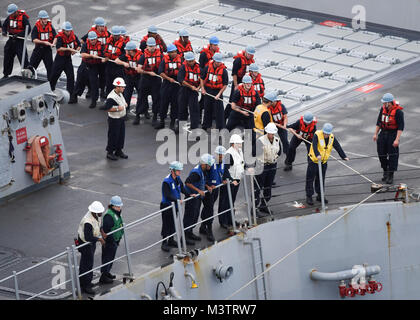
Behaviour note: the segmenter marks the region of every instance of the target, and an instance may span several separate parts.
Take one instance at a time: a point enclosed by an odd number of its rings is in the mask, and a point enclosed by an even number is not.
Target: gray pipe
[[[357,269],[355,270],[347,270],[338,272],[328,273],[324,272],[320,272],[315,269],[313,269],[310,274],[310,278],[313,280],[336,281],[344,280],[353,278],[358,274]],[[375,265],[373,266],[369,266],[365,267],[366,274],[364,275],[369,276],[376,274],[378,274],[381,270],[379,266]]]

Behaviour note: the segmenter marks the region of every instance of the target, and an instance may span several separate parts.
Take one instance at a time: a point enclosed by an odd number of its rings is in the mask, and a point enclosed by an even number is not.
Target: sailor
[[[181,193],[187,195],[182,181],[180,175],[183,168],[183,164],[178,161],[171,162],[169,167],[170,171],[169,175],[163,180],[162,185],[162,199],[160,205],[161,210],[167,207],[169,207],[174,203],[175,205],[177,215],[178,213],[178,207],[177,200],[180,200],[180,203],[182,203],[181,197]],[[166,237],[171,236],[169,239],[163,241],[160,248],[164,251],[169,252],[171,247],[176,248],[178,244],[171,235],[175,233],[175,224],[172,210],[170,207],[169,209],[162,211],[162,224],[161,235],[163,239],[168,238]]]
[[[211,167],[215,161],[213,157],[209,154],[203,154],[200,159],[200,163],[190,171],[189,175],[185,181],[185,189],[189,196],[194,196],[194,198],[186,201],[185,208],[185,213],[183,221],[185,232],[185,237],[187,241],[187,244],[194,244],[194,241],[200,241],[201,238],[193,233],[193,227],[188,229],[187,228],[197,223],[200,211],[201,202],[205,195],[205,190],[212,190],[211,186],[207,185],[207,176],[209,173]]]
[[[33,51],[28,65],[36,70],[42,60],[47,71],[47,79],[50,76],[53,62],[52,53],[52,47],[55,45],[54,40],[56,35],[56,31],[52,25],[48,14],[45,10],[41,10],[38,15],[38,19],[33,29],[31,34],[32,42],[36,45]]]
[[[170,129],[177,131],[175,127],[175,123],[178,117],[178,95],[180,87],[179,83],[177,81],[177,76],[182,64],[182,55],[177,53],[177,47],[173,44],[169,44],[167,48],[167,54],[164,55],[159,67],[158,73],[163,79],[160,92],[160,123],[154,128],[161,129],[165,127],[165,120],[167,116],[169,105],[171,105],[170,118]]]
[[[215,112],[216,120],[216,127],[219,131],[225,127],[224,110],[223,101],[218,99],[223,99],[223,93],[227,87],[229,81],[226,67],[223,63],[222,54],[217,52],[210,61],[207,66],[202,69],[200,82],[202,95],[204,95],[204,116],[202,129],[206,130],[212,127],[212,118],[213,112]]]
[[[120,35],[123,40],[125,46],[128,42],[130,42],[131,41],[130,36],[127,35],[127,31],[125,27],[123,26],[119,26],[120,30]]]
[[[123,79],[118,77],[113,80],[114,89],[108,95],[105,103],[105,107],[108,112],[108,140],[106,149],[107,151],[107,158],[114,161],[120,158],[127,159],[128,157],[122,150],[124,146],[125,134],[125,126],[124,117],[126,114],[126,109],[127,105],[123,93],[126,85]]]
[[[125,49],[125,54],[123,54],[116,59],[116,63],[124,66],[124,78],[126,83],[126,87],[124,91],[124,95],[127,105],[127,109],[129,109],[133,92],[135,88],[138,94],[140,91],[140,83],[141,75],[137,72],[138,62],[142,54],[142,51],[138,49],[136,43],[133,41],[131,41],[126,44]]]
[[[50,78],[50,82],[51,90],[54,91],[56,86],[56,84],[63,71],[65,72],[67,80],[67,84],[66,88],[72,98],[69,100],[69,104],[72,103],[77,103],[77,100],[74,100],[73,96],[74,86],[74,70],[72,62],[72,56],[80,51],[80,41],[74,33],[73,28],[70,22],[67,21],[62,24],[62,30],[57,34],[56,51],[57,53],[54,60],[53,64]]]
[[[257,151],[256,172],[262,172],[256,175],[256,179],[258,183],[255,188],[255,204],[258,208],[260,212],[257,216],[261,217],[269,213],[267,205],[271,197],[271,190],[277,169],[277,159],[279,155],[280,147],[280,139],[274,134],[278,133],[277,126],[272,121],[266,125],[265,130],[266,134],[257,139]],[[260,199],[261,190],[263,193],[263,199]]]
[[[96,108],[97,99],[99,98],[99,83],[100,67],[109,59],[104,57],[103,51],[103,47],[100,41],[98,40],[97,33],[91,30],[88,34],[88,38],[82,46],[81,52],[82,60],[85,64],[86,68],[86,74],[88,78],[88,82],[91,89],[91,103],[88,108]],[[78,95],[83,93],[84,87],[78,73],[74,95]]]
[[[106,96],[113,90],[113,82],[116,77],[123,77],[123,67],[119,65],[114,62],[117,58],[125,53],[124,47],[125,47],[123,39],[120,35],[120,30],[119,26],[113,26],[110,31],[111,35],[107,39],[104,50],[104,56],[110,60],[106,64],[105,68],[106,84]]]
[[[260,104],[255,108],[254,113],[254,123],[255,127],[254,130],[260,136],[264,135],[264,130],[267,125],[271,122],[273,122],[273,118],[269,108],[276,102],[277,97],[277,93],[273,91],[266,91],[264,96],[262,100],[262,104]]]
[[[123,203],[120,196],[116,195],[111,198],[110,203],[107,210],[102,219],[101,232],[104,234],[105,244],[102,248],[102,260],[101,275],[98,283],[107,284],[112,283],[116,276],[110,273],[113,264],[112,262],[108,264],[107,263],[114,260],[120,241],[122,238],[124,233],[124,229],[119,229],[123,227],[123,221],[121,216]],[[112,234],[107,234],[112,232]]]
[[[335,149],[343,160],[347,161],[349,160],[338,141],[332,133],[333,127],[330,123],[325,123],[322,130],[317,130],[314,135],[308,156],[308,165],[306,175],[306,183],[305,187],[306,193],[306,201],[308,205],[314,205],[312,197],[314,193],[314,180],[315,182],[315,190],[317,193],[316,201],[321,201],[318,161],[321,161],[323,185],[325,191],[325,176],[327,169],[327,162],[333,148]],[[329,203],[324,194],[324,204]]]
[[[226,149],[222,146],[217,146],[214,151],[215,157],[215,161],[210,170],[208,174],[206,183],[209,187],[209,192],[204,195],[203,202],[203,207],[201,213],[201,220],[206,220],[214,215],[214,204],[216,203],[219,193],[219,188],[215,188],[221,184],[226,184],[228,178],[231,179],[230,175],[228,170],[225,170],[224,157],[226,153]],[[214,242],[215,240],[212,230],[213,217],[210,219],[201,223],[199,231],[200,234],[206,235],[208,241]]]
[[[259,73],[259,68],[257,64],[256,63],[252,63],[249,67],[249,73],[247,73],[251,76],[252,80],[252,84],[260,96],[261,97],[265,96],[264,95],[265,87],[264,81],[262,78],[261,73]]]
[[[288,135],[288,131],[286,127],[288,123],[288,112],[286,108],[277,95],[274,103],[269,107],[269,109],[273,118],[273,122],[275,123],[278,129],[278,134],[283,147],[283,153],[286,155],[288,151],[289,147]],[[280,150],[281,152],[281,147]]]
[[[185,59],[178,73],[177,78],[178,82],[182,85],[180,89],[178,98],[179,118],[178,116],[179,121],[186,121],[188,117],[188,113],[189,111],[191,125],[191,129],[195,129],[198,128],[200,120],[199,115],[198,92],[200,88],[200,73],[201,73],[199,65],[195,60],[194,52],[188,52],[183,55]]]
[[[286,155],[284,171],[288,171],[292,170],[292,165],[295,159],[297,147],[301,144],[302,140],[304,142],[308,153],[309,153],[310,148],[313,137],[316,130],[316,126],[317,120],[309,110],[302,115],[299,120],[287,126],[290,130],[294,133],[291,139],[287,154]]]
[[[27,25],[28,27],[28,32],[31,32],[31,27],[29,21],[29,17],[24,10],[18,10],[17,5],[12,3],[8,5],[7,12],[8,17],[4,21],[2,27],[2,34],[9,37],[4,47],[4,51],[3,70],[4,78],[6,78],[13,72],[14,57],[17,56],[19,61],[22,66],[22,56],[24,47],[24,43],[25,31]],[[27,68],[28,64],[29,64],[27,51],[25,54],[25,60],[22,67]]]
[[[208,65],[209,61],[212,59],[213,55],[217,52],[219,52],[219,40],[216,36],[212,36],[209,40],[209,44],[201,50],[199,58],[199,64],[201,69]]]
[[[105,210],[100,201],[95,201],[88,207],[88,211],[82,219],[78,228],[78,241],[79,245],[83,245],[84,243],[89,242],[89,244],[77,249],[81,253],[81,257],[79,265],[79,275],[93,269],[94,261],[94,256],[96,248],[96,242],[99,241],[104,247],[105,243],[103,238],[104,234],[101,235],[100,226],[101,223],[100,218]],[[93,271],[85,275],[80,277],[80,284],[82,292],[93,295],[96,293],[92,288]]]
[[[244,76],[248,73],[250,65],[255,62],[253,58],[256,50],[253,46],[247,46],[245,50],[240,51],[233,57],[234,59],[232,70],[232,78],[233,78],[230,96],[229,101],[232,102],[235,93],[239,88],[239,84],[243,82],[242,80]],[[229,119],[228,118],[231,112],[231,104],[227,104],[225,111],[225,119]]]
[[[230,185],[232,198],[233,205],[235,202],[237,193],[239,189],[240,182],[244,173],[244,156],[242,151],[242,147],[243,139],[237,134],[232,134],[229,141],[230,147],[226,152],[225,159],[224,157],[225,173],[227,170],[229,174],[223,178],[228,179],[233,183]],[[233,224],[230,211],[220,214],[230,208],[230,204],[228,191],[226,184],[220,188],[220,194],[218,210],[219,216],[219,223],[222,228],[229,229]]]
[[[380,110],[377,120],[373,140],[377,142],[377,151],[381,166],[384,171],[382,181],[388,184],[392,184],[393,182],[394,172],[397,171],[399,154],[399,148],[400,138],[404,129],[404,114],[402,108],[391,93],[385,93],[381,100],[383,104]]]
[[[148,34],[143,37],[140,43],[140,49],[144,52],[147,46],[147,40],[150,38],[154,38],[156,42],[156,44],[161,52],[162,53],[167,52],[167,47],[164,41],[160,35],[158,34],[158,30],[156,26],[153,25],[148,27]]]
[[[183,29],[179,31],[179,39],[175,40],[173,44],[176,46],[178,53],[181,57],[182,59],[183,57],[185,52],[193,52],[193,47],[192,49],[191,43],[189,39],[189,34],[187,30]]]
[[[160,99],[161,79],[158,73],[159,66],[163,58],[163,54],[157,46],[155,38],[151,37],[147,39],[147,47],[143,50],[143,54],[138,61],[137,71],[142,74],[140,82],[140,89],[136,106],[136,117],[132,124],[139,125],[140,114],[148,114],[149,105],[147,96],[152,95],[152,109],[153,115],[152,122],[152,126],[157,126],[157,118],[159,113],[160,103]]]

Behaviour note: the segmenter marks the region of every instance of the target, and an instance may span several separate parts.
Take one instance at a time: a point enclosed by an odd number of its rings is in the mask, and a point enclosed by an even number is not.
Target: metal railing
[[[200,224],[228,212],[231,214],[233,232],[237,233],[235,222],[235,210],[232,197],[231,186],[232,182],[228,180],[226,184],[222,183],[216,186],[213,190],[226,186],[229,202],[229,208],[221,212],[217,213],[184,229],[183,220],[185,213],[185,203],[201,196],[197,194],[183,200],[179,200],[171,205],[127,224],[105,235],[109,236],[121,230],[124,230],[123,236],[125,253],[111,261],[93,268],[79,275],[79,268],[76,249],[79,249],[92,243],[86,242],[78,246],[73,245],[62,252],[35,265],[18,272],[13,271],[12,275],[0,280],[0,283],[13,279],[15,296],[16,300],[21,300],[21,295],[30,296],[25,300],[31,300],[36,298],[47,299],[53,299],[49,296],[43,296],[47,293],[69,283],[71,284],[71,295],[74,300],[82,298],[80,281],[80,277],[84,276],[105,266],[125,258],[128,272],[123,279],[134,279],[131,257],[136,254],[143,252],[167,240],[172,237],[176,236],[177,240],[178,257],[183,258],[188,254],[185,236],[185,231],[191,229]],[[47,289],[35,294],[21,290],[19,284],[19,276],[66,255],[67,257],[67,267],[69,271],[70,278]],[[142,224],[158,216],[163,212],[168,210],[172,210],[176,232],[143,248],[130,252],[130,246],[126,234],[129,229]],[[247,213],[249,225],[256,225],[255,209],[254,202],[249,200],[245,174],[242,181],[244,189],[244,193],[247,206]],[[254,210],[253,223],[251,217],[251,206]],[[210,192],[206,189],[204,193]],[[178,207],[178,213],[176,209]]]

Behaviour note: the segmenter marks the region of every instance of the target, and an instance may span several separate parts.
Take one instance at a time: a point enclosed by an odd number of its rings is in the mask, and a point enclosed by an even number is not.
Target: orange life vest
[[[123,40],[124,45],[126,45],[130,40],[130,36],[121,36],[121,37]]]
[[[75,49],[78,47],[78,43],[76,40],[76,36],[75,36],[73,31],[71,31],[69,36],[68,36],[63,32],[65,31],[62,31],[58,33],[56,37],[62,39],[62,47]],[[70,56],[71,54],[71,52],[65,51],[57,51],[57,54],[61,56]]]
[[[237,104],[239,106],[248,110],[252,111],[255,109],[257,101],[256,99],[256,95],[257,93],[254,87],[252,85],[251,87],[247,92],[243,85],[242,83],[238,85],[238,89],[240,93],[240,98]]]
[[[198,63],[196,62],[195,62],[193,67],[190,67],[187,62],[188,61],[184,61],[183,65],[185,66],[185,76],[184,81],[188,83],[193,86],[198,87],[200,83],[200,68]]]
[[[204,52],[205,53],[207,58],[207,62],[205,66],[207,66],[212,58],[214,54],[214,53],[218,52],[219,52],[219,48],[217,46],[217,50],[214,52],[211,50],[210,49],[210,44],[208,44],[207,47],[203,47],[203,48],[200,53],[200,54]]]
[[[156,44],[159,48],[161,52],[165,52],[164,48],[163,43],[160,38],[158,39],[155,38]],[[147,40],[149,37],[150,36],[146,35],[142,38],[141,42],[147,42]]]
[[[106,44],[104,50],[104,55],[110,59],[114,60],[119,57],[122,53],[122,48],[124,44],[123,40],[121,37],[116,41],[115,41],[113,36],[112,35],[107,38]]]
[[[41,20],[37,20],[36,24],[35,22],[35,28],[36,26],[38,33],[38,37],[36,38],[42,41],[47,41],[51,43],[53,42],[53,31],[52,26],[50,21],[48,21],[45,27],[45,29],[40,21]]]
[[[250,75],[252,80],[252,84],[257,92],[258,92],[259,96],[262,97],[264,96],[265,86],[264,82],[260,73],[259,73],[255,79],[251,76],[251,73],[248,74]]]
[[[101,56],[102,44],[98,41],[97,40],[94,46],[91,42],[91,40],[87,39],[86,43],[87,49],[87,53],[92,55]],[[101,60],[100,59],[90,58],[82,58],[83,61],[89,64],[100,64],[101,62]]]
[[[106,25],[103,32],[99,32],[96,27],[97,26],[93,26],[88,32],[93,31],[97,34],[98,40],[103,45],[105,45],[107,41],[107,39],[110,35],[108,31]]]
[[[398,124],[397,124],[395,115],[397,110],[401,110],[403,109],[394,99],[392,107],[388,110],[387,109],[384,104],[382,107],[381,125],[380,126],[382,130],[394,130],[398,128]]]
[[[143,66],[143,70],[146,71],[152,71],[157,72],[162,58],[161,59],[162,53],[157,47],[153,53],[152,53],[146,48],[144,52],[144,57],[145,57]]]
[[[26,17],[29,21],[29,17],[24,10],[18,10],[17,12],[17,16],[13,18],[10,15],[9,18],[9,28],[8,30],[9,34],[18,34],[24,31],[25,29],[24,25],[23,24],[23,17]]]
[[[167,76],[172,77],[176,77],[182,64],[181,55],[177,54],[177,56],[173,59],[170,58],[169,54],[165,54],[164,57],[164,61],[165,65],[164,72]]]
[[[211,60],[208,65],[208,71],[206,77],[204,81],[205,82],[205,86],[214,89],[221,89],[223,86],[223,73],[225,68],[226,70],[226,66],[223,63],[216,68],[214,66],[214,60]]]
[[[272,106],[269,107],[269,109],[272,115],[274,122],[275,122],[282,125],[284,124],[284,112],[283,107],[281,101],[277,101],[276,105],[274,107]]]
[[[302,137],[307,140],[312,141],[314,133],[315,133],[315,126],[317,122],[317,119],[314,117],[313,121],[309,124],[305,124],[304,120],[302,115],[300,119],[300,124],[299,131],[302,132]]]
[[[249,71],[247,70],[249,65],[255,62],[253,58],[249,59],[248,60],[245,56],[245,51],[243,50],[241,51],[239,51],[236,56],[233,57],[235,61],[238,57],[241,61],[241,66],[237,73],[237,77],[241,78]]]
[[[133,76],[138,74],[135,68],[138,66],[138,61],[142,55],[142,50],[136,49],[135,52],[134,56],[132,56],[127,53],[126,52],[125,56],[127,59],[128,64],[129,62],[130,68],[124,68],[125,73],[128,75],[129,75]]]
[[[191,43],[189,40],[188,43],[184,46],[182,43],[180,39],[178,39],[174,41],[174,44],[177,48],[179,54],[183,57],[184,53],[184,52],[193,51],[191,44]]]
[[[40,136],[36,135],[29,138],[26,148],[24,149],[27,153],[26,155],[25,172],[29,173],[35,183],[39,183],[42,178],[54,169],[51,165],[52,165],[52,161],[56,158],[56,154],[50,154],[50,147],[49,143],[48,138],[44,136]]]

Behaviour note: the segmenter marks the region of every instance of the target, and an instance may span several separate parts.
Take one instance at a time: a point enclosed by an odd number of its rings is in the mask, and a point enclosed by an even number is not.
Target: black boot
[[[207,229],[207,233],[206,231],[207,236],[207,240],[211,242],[214,242],[215,240],[212,230],[211,226],[208,226]]]
[[[306,203],[309,205],[314,205],[314,203],[311,195],[310,197],[306,197]]]
[[[176,242],[172,237],[168,239],[168,246],[171,247],[177,248],[178,246],[177,242]]]
[[[179,132],[179,120],[176,120],[175,122],[174,131],[177,135]]]
[[[285,163],[285,166],[283,170],[285,171],[289,171],[292,170],[292,165],[290,164]]]
[[[162,129],[165,128],[165,122],[163,118],[163,120],[161,119],[158,125],[157,123],[154,127],[156,130]]]
[[[99,280],[99,283],[104,284],[109,284],[113,283],[113,280],[107,277],[105,273],[102,273],[102,274]]]
[[[114,161],[118,160],[118,157],[116,156],[112,153],[108,152],[107,155],[107,159],[113,160]]]
[[[164,241],[163,241],[161,245],[161,249],[166,252],[169,252],[170,250],[170,246],[169,248],[168,241],[166,240]]]
[[[152,126],[155,127],[157,124],[157,114],[153,114],[152,122]]]
[[[139,115],[136,115],[136,116],[132,123],[134,125],[139,125],[140,121],[140,119]]]
[[[78,99],[77,94],[73,94],[75,93],[71,94],[70,98],[68,102],[68,104],[76,104],[78,103]]]
[[[386,182],[388,178],[388,171],[384,170],[383,176],[381,180],[383,181],[381,182]]]
[[[91,92],[89,88],[88,89],[88,90],[86,94],[86,99],[89,99],[91,96]]]
[[[89,104],[89,108],[90,108],[92,109],[96,107],[96,101],[92,101],[90,105]]]
[[[146,119],[150,119],[150,115],[148,111],[147,110],[144,114],[144,116]]]
[[[207,233],[207,229],[206,225],[204,225],[202,224],[199,229],[199,233],[202,234],[206,235]]]
[[[106,100],[107,96],[105,90],[106,89],[101,89],[100,96],[101,99]]]
[[[316,198],[317,201],[321,202],[321,196],[318,194]],[[325,197],[324,195],[324,203],[327,204],[328,204],[328,201]]]
[[[169,129],[170,127],[170,129],[175,131],[175,119],[171,119]]]
[[[386,179],[386,184],[392,184],[393,182],[393,177],[394,173],[393,171],[389,171],[388,174],[387,181]]]

